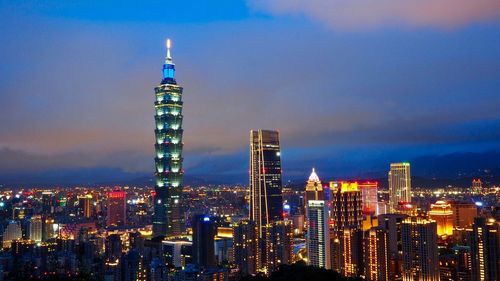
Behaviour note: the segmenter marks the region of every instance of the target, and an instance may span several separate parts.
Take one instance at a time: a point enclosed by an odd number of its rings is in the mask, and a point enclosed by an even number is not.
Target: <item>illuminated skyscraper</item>
[[[389,274],[388,237],[388,233],[381,227],[374,227],[367,231],[365,235],[364,242],[365,252],[365,279],[371,281],[375,281],[394,280],[389,278]]]
[[[398,204],[401,202],[407,203],[411,203],[411,187],[410,164],[408,163],[390,163],[390,170],[388,174],[389,190],[390,212],[396,212],[398,208]]]
[[[270,223],[282,220],[283,216],[281,161],[279,135],[278,131],[260,130],[255,131],[253,129],[250,133],[250,219],[256,222],[260,238],[265,238],[264,227]]]
[[[242,221],[233,226],[233,257],[235,265],[239,268],[242,276],[256,273],[260,264],[260,259],[258,231],[257,227],[254,221]]]
[[[183,118],[182,111],[183,104],[182,99],[183,88],[178,85],[175,79],[175,67],[170,52],[170,40],[167,40],[167,54],[165,62],[163,66],[163,78],[159,86],[155,87],[155,121],[156,125],[155,132],[155,149],[156,153],[155,162],[156,169],[155,174],[155,195],[153,225],[153,236],[168,235],[176,235],[182,233],[185,227],[182,212],[181,201],[183,173],[182,163],[183,135],[182,122]]]
[[[363,220],[362,207],[362,195],[356,182],[330,182],[331,200],[331,223],[334,223],[330,230],[332,231],[333,245],[331,248],[331,257],[333,269],[339,271],[344,275],[353,277],[361,274],[362,264],[362,254],[363,250],[362,245],[362,231],[361,229]]]
[[[79,215],[83,216],[85,218],[90,218],[92,214],[92,210],[91,207],[92,207],[91,203],[92,197],[90,194],[87,194],[83,196],[78,196],[79,205],[78,209],[79,211]]]
[[[22,239],[22,231],[20,223],[17,221],[10,221],[6,227],[3,234],[3,247],[6,248],[10,248],[13,240],[17,240]]]
[[[280,264],[292,264],[292,249],[293,245],[292,230],[292,221],[277,221],[266,226],[266,268],[267,272],[272,272],[276,270]]]
[[[42,237],[43,223],[42,218],[40,215],[36,215],[31,218],[29,228],[29,237],[31,241],[32,239],[35,243],[39,243],[42,242]]]
[[[455,228],[463,229],[471,226],[475,217],[477,216],[477,206],[472,202],[453,202],[451,203],[453,215],[453,224]]]
[[[362,208],[363,214],[368,215],[366,216],[374,215],[378,215],[377,208],[378,210],[378,182],[374,181],[367,181],[365,182],[359,183],[358,186],[361,191],[362,195]]]
[[[474,223],[471,231],[470,232],[471,259],[472,263],[472,281],[500,280],[500,224],[493,219],[494,218],[487,219],[483,217],[474,218]]]
[[[317,267],[329,269],[331,268],[330,255],[331,255],[330,248],[330,236],[328,222],[328,208],[324,201],[320,200],[309,200],[307,210],[309,219],[307,228],[308,232],[306,241],[308,257],[308,264]]]
[[[429,218],[436,221],[437,225],[437,232],[438,236],[443,237],[447,237],[453,235],[453,212],[450,204],[446,202],[442,201],[438,201],[434,204],[431,204],[430,211],[428,212]]]
[[[437,239],[437,226],[435,221],[429,220],[422,218],[413,216],[405,219],[402,224],[402,240],[403,272],[403,281],[439,281],[439,267]]]
[[[325,197],[322,185],[320,180],[317,174],[316,173],[314,168],[313,168],[306,185],[305,192],[305,205],[307,209],[307,202],[310,200],[325,200]]]
[[[115,191],[108,192],[107,205],[107,226],[124,226],[126,223],[126,195],[125,191],[117,190],[113,190]]]
[[[336,232],[341,232],[344,228],[361,229],[363,219],[362,210],[362,201],[361,192],[356,182],[330,182],[331,200],[331,216],[334,225],[332,229]]]
[[[193,233],[192,239],[193,241],[193,258],[195,264],[202,267],[206,267],[215,266],[215,253],[214,240],[216,233],[216,228],[214,223],[208,215],[195,215],[192,221]]]

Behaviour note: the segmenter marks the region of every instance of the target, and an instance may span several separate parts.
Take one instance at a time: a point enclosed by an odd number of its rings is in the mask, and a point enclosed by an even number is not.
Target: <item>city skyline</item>
[[[149,135],[152,110],[145,94],[157,77],[157,58],[163,54],[162,42],[170,36],[180,48],[177,57],[182,66],[183,85],[190,89],[185,124],[185,170],[193,176],[203,176],[216,173],[222,177],[244,179],[247,171],[246,150],[243,143],[250,128],[279,129],[282,137],[285,177],[303,178],[313,166],[322,171],[333,171],[339,175],[357,176],[364,172],[379,173],[391,162],[410,161],[421,156],[454,153],[482,152],[499,149],[498,82],[498,23],[492,15],[499,10],[495,2],[485,1],[481,7],[463,15],[458,8],[451,9],[441,18],[433,20],[417,19],[402,6],[400,15],[383,11],[367,23],[355,17],[352,24],[325,21],[313,4],[299,3],[295,10],[275,2],[275,7],[253,2],[226,1],[188,15],[179,2],[167,7],[180,13],[170,17],[161,17],[164,8],[157,1],[138,10],[125,1],[116,15],[108,4],[104,3],[94,9],[84,3],[40,5],[28,2],[24,5],[2,3],[0,11],[5,32],[0,52],[5,63],[1,70],[1,101],[5,106],[1,116],[4,121],[0,126],[0,167],[5,178],[13,178],[27,171],[34,173],[83,170],[89,174],[82,183],[110,168],[150,175],[153,136]],[[303,105],[315,109],[316,115],[303,114]],[[436,97],[448,105],[443,109],[435,103]],[[224,100],[228,106],[220,108],[218,100]],[[303,17],[297,15],[302,9],[309,9]],[[294,36],[297,31],[304,36],[299,40]],[[35,32],[31,27],[35,25],[41,27]]]

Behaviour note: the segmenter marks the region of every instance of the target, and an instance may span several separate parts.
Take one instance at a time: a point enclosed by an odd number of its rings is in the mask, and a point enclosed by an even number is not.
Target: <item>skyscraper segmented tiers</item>
[[[182,123],[183,117],[182,112],[183,104],[182,100],[183,88],[178,85],[175,79],[175,67],[170,52],[170,40],[167,40],[167,54],[163,68],[163,78],[160,84],[155,89],[155,122],[156,126],[155,131],[155,195],[153,225],[153,236],[160,236],[177,235],[183,232],[184,224],[181,203],[183,172],[182,162],[183,162],[182,154],[183,144],[182,138],[183,134]]]
[[[279,135],[278,131],[262,130],[252,130],[250,134],[250,219],[256,222],[258,230],[259,238],[265,238],[264,227],[272,222],[282,220],[283,216],[281,158]]]

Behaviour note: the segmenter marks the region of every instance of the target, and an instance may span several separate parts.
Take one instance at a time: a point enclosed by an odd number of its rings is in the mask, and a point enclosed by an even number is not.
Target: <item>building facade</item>
[[[182,205],[181,201],[182,197],[183,169],[182,165],[183,161],[182,153],[183,151],[183,131],[182,127],[183,117],[182,113],[183,105],[182,98],[183,88],[178,85],[175,79],[175,67],[170,52],[170,41],[167,39],[167,54],[165,62],[163,66],[163,78],[160,84],[155,89],[155,150],[156,154],[155,159],[155,188],[153,226],[153,236],[164,236],[181,234],[184,230],[185,225],[182,210]]]
[[[114,190],[107,193],[107,226],[110,227],[124,226],[126,223],[126,195],[125,191],[119,190]]]
[[[397,212],[399,203],[411,203],[411,186],[410,163],[390,163],[390,170],[388,174],[389,190],[389,196],[390,212]]]
[[[438,250],[437,241],[437,225],[435,221],[425,219],[420,217],[413,216],[405,219],[402,223],[401,229],[402,233],[402,245],[403,267],[403,281],[440,281],[439,268]]]
[[[280,148],[279,135],[278,131],[262,130],[252,130],[250,133],[250,180],[249,184],[250,188],[250,219],[256,222],[258,228],[259,238],[265,239],[264,227],[270,223],[282,220],[283,216],[281,156]]]
[[[307,207],[309,220],[307,227],[308,233],[306,238],[306,242],[308,257],[308,264],[317,267],[329,269],[331,268],[330,255],[331,255],[330,248],[330,236],[328,220],[328,207],[323,200],[310,200]]]

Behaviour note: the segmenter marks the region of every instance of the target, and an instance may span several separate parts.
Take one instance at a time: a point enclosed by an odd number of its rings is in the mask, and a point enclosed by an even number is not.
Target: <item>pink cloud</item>
[[[457,28],[472,23],[483,22],[500,21],[500,0],[495,0],[249,0],[250,6],[257,10],[269,12],[276,15],[289,14],[301,14],[319,21],[334,29],[343,30],[352,30],[376,28],[392,24],[397,24],[412,27],[437,27],[447,29]]]

